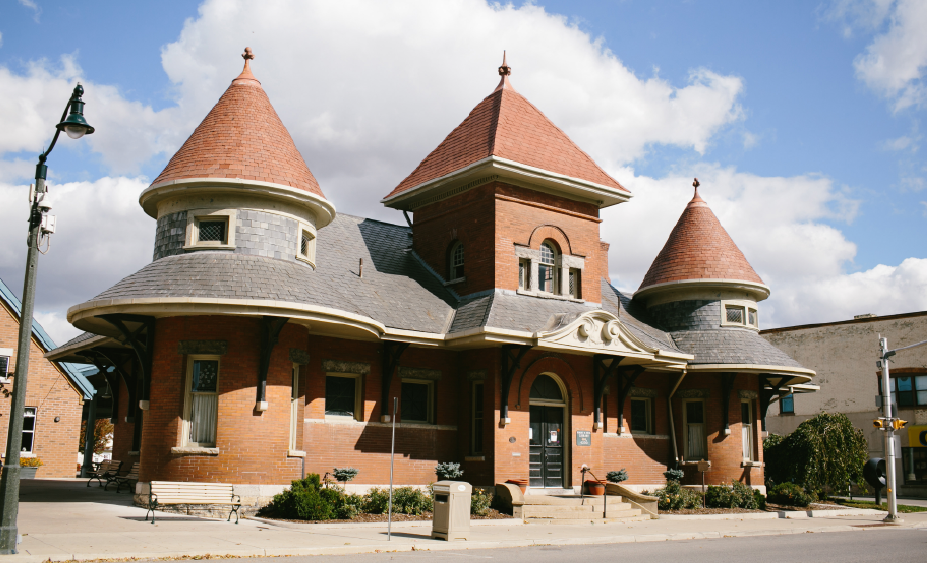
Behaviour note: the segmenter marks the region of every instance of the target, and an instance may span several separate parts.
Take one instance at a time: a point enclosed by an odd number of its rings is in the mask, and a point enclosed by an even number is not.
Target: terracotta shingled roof
[[[698,194],[696,181],[695,195],[682,214],[665,245],[650,267],[638,291],[651,286],[680,280],[713,279],[739,280],[763,285],[763,281],[756,273],[706,203]]]
[[[605,186],[624,192],[629,192],[604,171],[561,130],[540,111],[512,88],[508,78],[511,69],[503,63],[499,70],[502,77],[497,88],[470,112],[469,116],[447,136],[445,140],[422,161],[418,167],[389,194],[387,199],[419,185],[454,172],[490,156],[505,158],[522,164]]]
[[[306,165],[287,130],[276,113],[260,83],[250,71],[249,60],[254,56],[246,49],[244,70],[231,84],[215,106],[173,157],[152,185],[174,180],[198,178],[232,178],[275,183],[307,191],[321,197],[325,197],[317,181]]]

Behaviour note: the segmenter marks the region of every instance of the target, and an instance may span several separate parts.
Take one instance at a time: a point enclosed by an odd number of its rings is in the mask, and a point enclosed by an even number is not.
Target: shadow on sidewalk
[[[38,502],[47,503],[77,503],[81,502],[100,503],[124,506],[134,506],[133,494],[123,492],[117,493],[113,490],[106,491],[95,482],[88,488],[86,480],[27,479],[20,482],[20,503]]]

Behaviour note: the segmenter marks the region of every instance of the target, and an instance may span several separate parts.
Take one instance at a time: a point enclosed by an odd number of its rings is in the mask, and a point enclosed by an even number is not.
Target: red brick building
[[[133,422],[117,426],[116,449],[141,461],[141,480],[230,481],[259,498],[302,474],[349,466],[359,468],[358,485],[380,485],[388,482],[391,417],[397,417],[396,483],[428,484],[439,461],[461,461],[467,480],[479,485],[526,477],[534,489],[579,487],[584,463],[598,476],[627,467],[631,486],[654,487],[667,467],[690,468],[699,458],[712,460],[711,483],[739,480],[761,487],[763,482],[760,422],[771,398],[814,375],[758,336],[757,303],[770,293],[705,204],[696,194],[633,300],[609,285],[608,242],[600,239],[599,209],[628,201],[631,195],[509,84],[510,68],[503,63],[499,85],[382,203],[407,213],[408,228],[336,212],[309,171],[248,65],[244,70],[139,201],[158,222],[153,262],[96,297],[69,310],[69,322],[89,332],[51,356],[71,360],[102,353],[112,358],[121,378],[119,416]]]
[[[36,472],[36,478],[69,478],[75,476],[84,399],[90,399],[94,394],[93,386],[82,374],[79,366],[46,359],[44,355],[57,347],[39,323],[33,319],[33,325],[25,406],[21,457],[38,457],[43,464]],[[6,392],[12,392],[15,366],[19,353],[18,346],[21,312],[21,302],[0,279],[0,388]],[[6,451],[7,427],[10,418],[10,397],[5,392],[0,397],[0,428],[0,451]]]

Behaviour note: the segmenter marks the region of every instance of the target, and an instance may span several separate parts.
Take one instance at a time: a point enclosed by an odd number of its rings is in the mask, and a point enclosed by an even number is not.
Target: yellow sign
[[[908,427],[909,446],[914,447],[927,447],[927,425],[919,425],[917,426],[912,426]]]

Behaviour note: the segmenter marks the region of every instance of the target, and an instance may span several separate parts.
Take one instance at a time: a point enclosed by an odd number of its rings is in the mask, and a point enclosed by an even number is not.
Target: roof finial
[[[241,84],[240,80],[251,80],[253,83],[260,84],[253,75],[250,68],[250,60],[253,60],[255,57],[250,47],[246,47],[243,54],[241,55],[244,60],[244,66],[241,73],[233,82],[233,84]]]
[[[698,189],[700,183],[696,177],[692,184],[694,188],[694,194],[693,198],[690,202],[690,205],[694,203],[700,203],[704,204],[704,200],[699,196]]]
[[[501,79],[497,87],[493,92],[494,93],[500,90],[505,89],[514,90],[510,83],[508,78],[511,74],[511,67],[506,64],[506,53],[504,50],[503,55],[503,60],[502,65],[498,68],[498,72],[501,77]]]
[[[498,68],[498,72],[500,76],[506,76],[511,75],[511,68],[506,63],[506,51],[504,51],[503,56],[503,60],[502,65]]]

